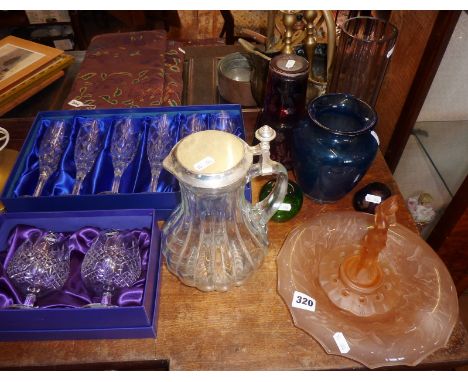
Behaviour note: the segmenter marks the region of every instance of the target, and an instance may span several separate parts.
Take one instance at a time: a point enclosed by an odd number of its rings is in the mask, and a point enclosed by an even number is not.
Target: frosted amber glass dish
[[[359,244],[367,231],[373,224],[374,215],[357,212],[337,212],[320,215],[296,228],[288,236],[277,258],[278,272],[278,290],[290,311],[295,325],[314,337],[328,353],[344,356],[359,362],[370,368],[399,365],[413,366],[438,349],[446,345],[458,318],[458,301],[455,286],[445,266],[436,253],[417,235],[399,224],[390,226],[385,249],[379,254],[379,262],[383,270],[383,287],[396,288],[389,295],[389,306],[382,314],[355,315],[352,309],[344,310],[335,305],[322,287],[319,274],[322,260],[342,263],[343,253],[336,248]],[[385,305],[385,295],[369,295],[356,304],[364,304],[360,308],[373,303],[370,299],[374,297],[380,306]],[[295,292],[299,292],[312,298],[313,302],[300,301],[306,309],[293,307],[293,301],[299,297]],[[336,258],[331,260],[330,253],[336,253]],[[342,298],[347,298],[345,291]]]

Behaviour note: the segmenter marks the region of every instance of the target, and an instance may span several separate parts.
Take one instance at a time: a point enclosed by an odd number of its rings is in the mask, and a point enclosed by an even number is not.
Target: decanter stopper
[[[276,131],[268,125],[265,125],[256,130],[255,136],[259,142],[260,142],[258,146],[260,151],[256,152],[261,156],[260,162],[261,166],[262,174],[268,174],[272,172],[272,166],[273,162],[270,157],[270,142],[275,139],[276,135]]]
[[[264,142],[269,142],[273,140],[276,136],[276,133],[274,129],[267,125],[265,125],[255,131],[255,136],[261,143]],[[268,146],[269,148],[269,143]]]

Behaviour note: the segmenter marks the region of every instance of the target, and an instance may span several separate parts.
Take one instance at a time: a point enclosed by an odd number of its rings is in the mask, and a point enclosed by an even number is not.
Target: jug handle
[[[262,225],[265,225],[279,208],[284,199],[287,191],[288,181],[288,176],[287,171],[283,165],[270,159],[270,146],[269,142],[275,138],[276,133],[269,125],[264,125],[254,133],[256,137],[260,142],[257,146],[251,147],[254,155],[260,155],[260,159],[259,163],[252,165],[248,174],[248,181],[257,176],[277,175],[277,179],[274,187],[267,197],[254,205],[252,210],[259,219]]]

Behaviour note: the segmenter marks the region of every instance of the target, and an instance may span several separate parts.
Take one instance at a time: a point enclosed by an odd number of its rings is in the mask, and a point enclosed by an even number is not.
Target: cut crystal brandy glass
[[[101,150],[101,134],[99,128],[99,120],[88,120],[83,123],[80,128],[76,139],[75,146],[74,156],[76,168],[76,178],[74,187],[72,193],[74,195],[78,195],[83,182],[88,173],[90,172],[98,155]]]
[[[115,290],[132,286],[138,279],[141,273],[141,260],[139,248],[137,240],[132,236],[123,232],[112,230],[106,230],[101,232],[86,254],[81,267],[81,276],[87,287],[95,293],[101,296],[101,302],[87,305],[86,307],[101,308],[113,307],[112,302],[112,295]]]
[[[49,177],[55,172],[57,168],[65,148],[65,136],[66,124],[64,120],[60,120],[52,123],[46,130],[43,136],[40,144],[38,156],[39,166],[39,179],[33,194],[36,197],[41,195],[44,186]]]
[[[13,282],[26,296],[23,304],[15,304],[10,306],[10,308],[33,308],[39,294],[55,290],[61,289],[69,276],[70,260],[69,252],[58,235],[51,232],[47,232],[41,235],[39,232],[27,240],[18,248],[8,264],[6,270],[8,276]]]

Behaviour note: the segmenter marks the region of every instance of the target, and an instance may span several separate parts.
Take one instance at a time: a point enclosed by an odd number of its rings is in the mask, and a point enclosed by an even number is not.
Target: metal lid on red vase
[[[271,70],[283,76],[292,78],[304,76],[307,76],[309,68],[309,64],[307,60],[300,56],[293,54],[282,54],[274,57],[270,62],[270,70]]]

